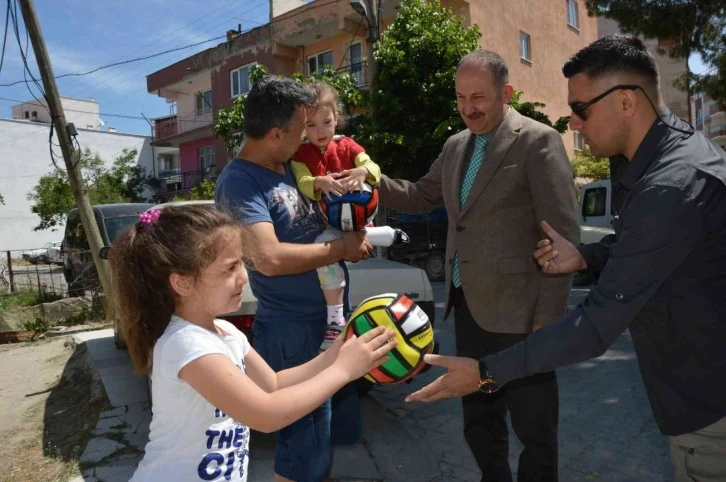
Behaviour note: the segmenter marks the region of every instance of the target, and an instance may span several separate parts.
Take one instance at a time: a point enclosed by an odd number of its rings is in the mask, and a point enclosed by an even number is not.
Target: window
[[[531,61],[531,42],[530,35],[520,31],[520,57],[525,60]]]
[[[200,167],[201,171],[205,173],[210,170],[216,167],[215,153],[213,145],[199,147],[198,151]]]
[[[308,58],[309,66],[309,74],[322,72],[324,66],[329,65],[333,65],[333,56],[332,51],[321,52]]]
[[[31,117],[34,119],[37,119],[37,111],[32,111],[31,113]]]
[[[25,111],[24,113],[24,117],[25,119],[29,119],[29,111]]]
[[[349,52],[350,60],[349,69],[349,73],[355,78],[357,87],[358,86],[364,85],[366,80],[363,67],[362,48],[362,44],[360,42],[350,45]]]
[[[196,116],[203,116],[212,113],[212,91],[208,90],[203,92],[198,92],[196,95]]]
[[[251,89],[251,85],[250,74],[256,63],[252,63],[230,72],[231,82],[231,95],[233,98],[238,96],[247,94]]]
[[[584,143],[579,131],[573,131],[574,139],[574,149],[580,151],[584,150]]]
[[[583,218],[598,216],[604,216],[606,213],[606,209],[607,187],[598,187],[596,188],[592,188],[585,191],[582,207],[582,214]]]
[[[567,11],[568,25],[569,25],[577,29],[579,29],[578,7],[577,3],[573,0],[567,0]]]

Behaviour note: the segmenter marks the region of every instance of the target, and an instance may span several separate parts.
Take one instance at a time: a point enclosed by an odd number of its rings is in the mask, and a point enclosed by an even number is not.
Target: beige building
[[[659,39],[643,39],[644,43],[656,60],[660,74],[660,87],[662,96],[665,104],[673,113],[685,120],[691,119],[689,109],[690,103],[688,93],[674,86],[673,82],[687,72],[687,59],[674,59],[665,54],[658,53],[659,48],[663,49],[669,47],[670,41]],[[622,33],[616,21],[604,18],[597,18],[598,24],[599,38],[618,33]]]
[[[305,3],[300,0],[271,0],[271,19],[269,23],[245,32],[229,31],[225,42],[151,74],[147,78],[147,90],[171,103],[171,115],[154,120],[154,147],[165,149],[163,155],[157,156],[155,169],[162,184],[156,195],[161,199],[187,191],[223,168],[230,156],[221,140],[213,137],[211,127],[219,109],[230,107],[238,96],[246,94],[251,86],[249,74],[256,62],[265,65],[272,73],[288,75],[298,72],[308,74],[329,65],[353,75],[362,89],[370,84],[367,54],[368,50],[366,21],[352,8],[350,0],[316,0]],[[464,19],[467,26],[477,24],[482,32],[481,47],[501,53],[510,66],[510,82],[524,94],[522,100],[545,103],[544,112],[554,121],[571,113],[567,104],[567,84],[561,72],[562,66],[571,55],[598,38],[597,20],[587,16],[583,0],[509,0],[442,0],[442,4]],[[394,22],[402,0],[384,0],[380,17],[383,31]],[[570,133],[563,137],[570,157],[574,156],[574,135]]]

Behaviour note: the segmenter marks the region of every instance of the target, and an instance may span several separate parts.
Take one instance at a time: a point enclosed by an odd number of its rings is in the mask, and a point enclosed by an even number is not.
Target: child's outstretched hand
[[[388,359],[387,355],[390,350],[397,346],[397,342],[394,331],[383,327],[378,327],[357,338],[355,337],[348,340],[342,345],[334,364],[345,372],[351,381],[361,377],[373,369],[381,365]]]
[[[334,173],[324,176],[319,176],[315,178],[314,185],[314,189],[325,193],[331,200],[331,193],[341,197],[345,191],[346,193],[346,189],[339,181],[335,180],[343,175],[340,173]]]
[[[364,184],[369,174],[368,168],[361,166],[353,169],[346,170],[341,172],[341,180],[340,182],[347,192],[352,192],[358,190],[362,190]]]

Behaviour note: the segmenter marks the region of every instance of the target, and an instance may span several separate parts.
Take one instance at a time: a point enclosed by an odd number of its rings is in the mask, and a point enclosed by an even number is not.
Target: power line
[[[202,44],[221,39],[227,37],[226,36],[220,36],[203,41],[181,47],[176,48],[137,58],[105,65],[85,72],[79,72],[63,74],[55,77],[55,79],[58,79],[75,76],[82,76],[89,75],[98,71],[112,67],[131,63],[149,59],[170,53],[194,47]],[[9,87],[23,83],[27,83],[27,80],[20,80],[7,84],[0,84],[0,87]]]
[[[0,55],[0,73],[2,70],[6,48],[10,16],[10,4],[8,1],[8,5],[6,13],[6,23],[3,37],[3,41],[2,52]]]
[[[99,91],[93,92],[96,95],[111,88],[129,81],[133,76],[127,75],[132,70],[119,69],[116,73],[105,79],[100,79],[96,82],[89,85],[85,85],[80,81],[76,84],[72,84],[71,91],[89,90],[100,86],[105,83],[107,86]],[[211,17],[214,13],[224,9],[232,3],[237,2],[231,2],[201,17],[194,22],[190,23],[190,25],[210,16],[210,18],[198,27],[202,27],[210,24],[224,17],[224,20],[220,23],[216,24],[211,28],[201,31],[197,37],[209,32],[215,31],[220,26],[228,22],[229,17],[235,10],[222,12],[220,15]],[[168,45],[172,45],[177,38],[172,35],[165,35],[166,40],[156,44],[157,48]],[[267,0],[262,0],[253,8],[241,13],[242,14],[252,11],[259,7],[267,4]],[[126,74],[124,79],[108,86],[109,81],[123,74]],[[68,91],[69,85],[65,85],[64,90]],[[143,49],[139,48],[135,52]],[[136,68],[140,65],[136,63]],[[142,71],[138,71],[140,75]]]

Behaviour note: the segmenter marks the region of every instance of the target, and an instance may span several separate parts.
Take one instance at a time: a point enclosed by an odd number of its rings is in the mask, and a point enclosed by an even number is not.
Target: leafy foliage
[[[320,81],[327,82],[338,90],[341,101],[346,111],[362,106],[364,102],[364,95],[356,85],[356,79],[348,73],[337,71],[329,66],[325,66],[322,72],[306,76],[300,73],[295,73],[290,77],[304,84]],[[228,153],[235,155],[241,143],[241,135],[244,124],[244,110],[246,95],[238,96],[231,108],[218,110],[213,130],[215,137],[224,139]],[[250,74],[251,82],[256,82],[270,73],[264,65],[258,64]]]
[[[92,205],[131,202],[146,202],[142,192],[151,184],[151,179],[145,172],[144,168],[135,163],[137,151],[125,149],[114,161],[111,168],[106,168],[102,159],[88,149],[76,152]],[[40,224],[33,229],[37,231],[53,228],[64,223],[67,212],[77,206],[65,171],[56,169],[40,178],[39,182],[27,196],[34,204],[31,211],[40,217]]]
[[[376,45],[374,56],[379,66],[374,82],[375,90],[370,96],[370,106],[374,117],[362,121],[360,136],[355,136],[387,174],[394,177],[417,178],[426,173],[430,165],[437,156],[445,139],[463,127],[454,96],[456,67],[462,57],[477,47],[481,34],[478,25],[467,28],[462,17],[456,17],[450,9],[443,8],[438,0],[423,2],[416,0],[403,0],[395,20]]]
[[[588,147],[584,150],[578,152],[572,163],[576,178],[577,177],[592,179],[593,181],[609,179],[610,177],[610,164],[608,158],[597,157],[593,156]]]
[[[588,14],[607,17],[616,20],[624,32],[647,37],[673,41],[672,45],[664,49],[674,58],[687,58],[694,53],[698,53],[711,68],[708,72],[691,73],[685,78],[681,78],[677,84],[683,88],[690,84],[693,90],[703,92],[726,106],[726,0],[586,0]]]
[[[520,91],[516,91],[513,96],[509,104],[522,115],[533,119],[544,124],[554,128],[556,130],[561,134],[563,134],[568,130],[570,117],[569,116],[561,117],[553,124],[547,115],[537,110],[538,109],[546,107],[545,104],[538,102],[519,102],[523,93]]]

